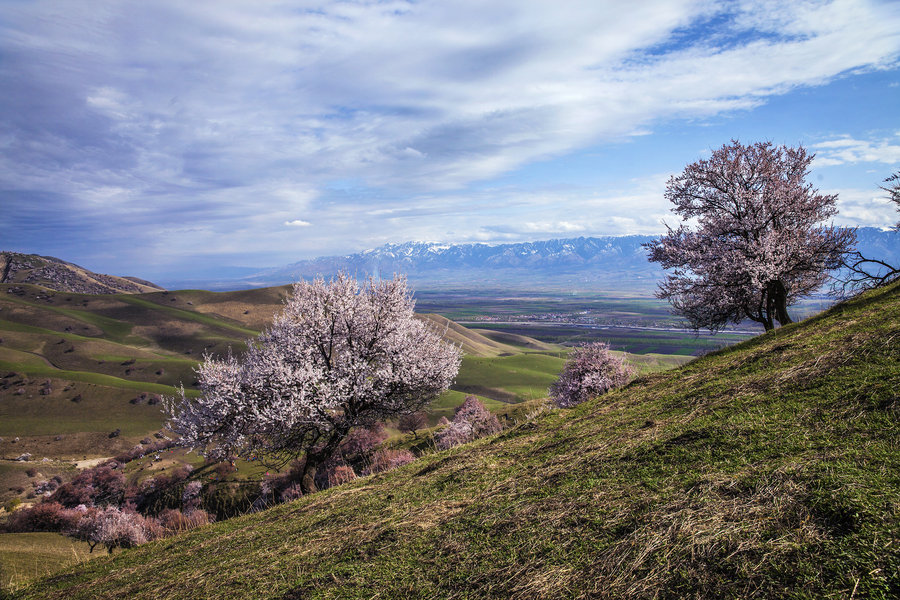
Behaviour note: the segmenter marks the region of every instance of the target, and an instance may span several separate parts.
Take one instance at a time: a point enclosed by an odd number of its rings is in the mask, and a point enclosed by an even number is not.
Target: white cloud
[[[835,219],[838,224],[849,226],[872,226],[886,228],[897,222],[896,205],[885,199],[886,193],[878,189],[864,190],[850,188],[821,190],[824,194],[838,194],[837,205],[839,212]]]
[[[820,167],[859,163],[863,162],[872,163],[896,164],[900,162],[900,135],[896,135],[895,139],[861,140],[846,136],[813,144],[811,148],[816,152],[815,165]]]
[[[96,0],[89,11],[47,0],[6,6],[0,34],[4,68],[0,75],[0,178],[6,188],[24,191],[8,213],[39,221],[44,205],[80,224],[80,239],[108,239],[113,232],[177,256],[207,248],[282,246],[298,254],[392,239],[495,239],[571,232],[626,233],[659,230],[660,190],[553,194],[523,189],[478,191],[467,187],[533,163],[608,141],[648,135],[663,121],[710,116],[761,105],[777,94],[894,64],[900,51],[900,8],[895,4],[855,0],[820,2],[661,0],[628,3],[587,0],[549,4],[536,0],[384,2],[269,3]],[[817,165],[876,160],[893,164],[899,161],[897,140],[854,142],[820,148]],[[176,225],[202,222],[207,235],[178,235]],[[300,237],[285,227],[302,227],[317,224]],[[624,210],[623,198],[636,205]]]

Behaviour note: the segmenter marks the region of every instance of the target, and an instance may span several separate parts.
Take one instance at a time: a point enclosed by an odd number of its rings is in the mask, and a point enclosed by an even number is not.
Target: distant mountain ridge
[[[607,289],[646,291],[654,289],[665,273],[656,263],[650,263],[643,245],[659,236],[630,235],[623,236],[583,237],[494,245],[479,243],[452,244],[429,242],[411,242],[391,244],[349,255],[321,257],[263,271],[241,280],[242,285],[259,286],[279,285],[318,276],[331,277],[343,270],[357,276],[389,277],[396,273],[406,274],[414,287],[456,287],[492,288],[505,287]],[[895,264],[900,263],[900,233],[872,228],[860,228],[857,232],[859,249],[867,256],[879,257]]]
[[[95,273],[77,265],[52,257],[11,252],[0,252],[0,283],[5,284],[27,283],[37,285],[54,291],[89,294],[114,294],[123,293],[134,294],[160,291],[164,289],[153,283],[133,277],[122,277]]]
[[[564,284],[595,284],[626,275],[634,282],[655,281],[659,271],[656,265],[648,262],[642,244],[652,240],[652,236],[633,235],[617,237],[584,237],[497,245],[493,246],[481,243],[453,244],[426,242],[410,242],[386,245],[351,255],[324,257],[301,261],[282,267],[263,271],[244,280],[255,285],[269,285],[321,276],[330,277],[342,270],[360,276],[389,277],[396,273],[404,273],[415,286],[427,285],[493,287],[505,285]]]

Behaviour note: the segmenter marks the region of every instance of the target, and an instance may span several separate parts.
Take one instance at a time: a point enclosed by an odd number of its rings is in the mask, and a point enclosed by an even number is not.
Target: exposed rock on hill
[[[88,294],[142,293],[160,291],[161,287],[143,280],[95,273],[77,265],[52,257],[10,252],[0,252],[0,283],[17,284],[27,283],[41,286],[55,291]]]

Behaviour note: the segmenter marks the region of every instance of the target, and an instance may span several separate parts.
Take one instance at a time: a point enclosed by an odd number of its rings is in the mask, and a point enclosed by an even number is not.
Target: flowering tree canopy
[[[658,297],[669,300],[676,311],[686,317],[695,328],[719,329],[729,322],[738,323],[746,318],[762,323],[766,330],[792,322],[786,307],[822,286],[826,279],[826,272],[839,267],[845,254],[851,251],[855,241],[854,231],[820,224],[836,213],[836,195],[822,195],[805,181],[813,157],[803,148],[775,147],[769,142],[760,142],[747,146],[733,140],[704,160],[689,164],[682,174],[669,179],[665,195],[674,205],[673,211],[691,224],[668,230],[666,235],[647,244],[651,260],[671,270],[657,293]]]
[[[403,277],[377,282],[370,280],[361,287],[355,279],[344,274],[330,281],[297,282],[283,310],[240,359],[230,355],[222,360],[207,356],[198,369],[201,399],[188,399],[182,390],[180,401],[169,401],[170,425],[187,447],[198,448],[214,459],[258,455],[282,465],[304,454],[303,493],[315,492],[315,469],[334,452],[353,427],[369,426],[379,420],[420,410],[449,387],[459,369],[461,351],[441,339],[441,335],[414,317],[414,302]]]
[[[454,446],[466,443],[499,432],[502,428],[496,415],[492,414],[476,396],[469,395],[460,406],[456,407],[453,421],[447,426],[435,433],[435,445],[438,450],[444,450]]]
[[[610,353],[608,343],[596,342],[575,348],[571,353],[557,381],[552,384],[549,390],[550,395],[558,406],[565,408],[571,407],[603,394],[614,388],[624,386],[632,376],[632,369],[626,365],[623,359]]]

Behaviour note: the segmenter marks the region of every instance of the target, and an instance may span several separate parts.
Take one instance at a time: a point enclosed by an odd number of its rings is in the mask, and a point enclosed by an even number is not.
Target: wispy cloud
[[[0,29],[0,88],[0,180],[9,219],[0,233],[8,237],[39,220],[54,223],[54,210],[64,210],[72,239],[89,240],[111,254],[120,234],[147,259],[172,261],[177,253],[199,254],[225,250],[223,244],[258,250],[270,243],[299,254],[358,241],[378,228],[404,240],[432,232],[471,238],[586,231],[599,226],[624,233],[646,229],[647,219],[658,220],[659,207],[638,217],[614,208],[592,220],[571,217],[592,195],[585,190],[555,206],[472,191],[470,185],[596,144],[647,134],[671,119],[702,118],[757,106],[792,90],[894,65],[900,48],[900,10],[896,5],[858,0],[804,3],[661,0],[626,3],[575,1],[549,5],[539,0],[388,2],[268,3],[97,0],[90,9],[46,0],[32,3],[6,3]],[[895,142],[818,147],[820,165],[859,160],[898,161]],[[292,228],[315,222],[300,240]],[[447,199],[458,198],[467,211],[458,210]]]
[[[859,140],[849,136],[843,136],[814,144],[810,147],[816,152],[815,166],[831,166],[858,163],[879,163],[892,165],[900,163],[900,134],[893,138],[873,140]]]

